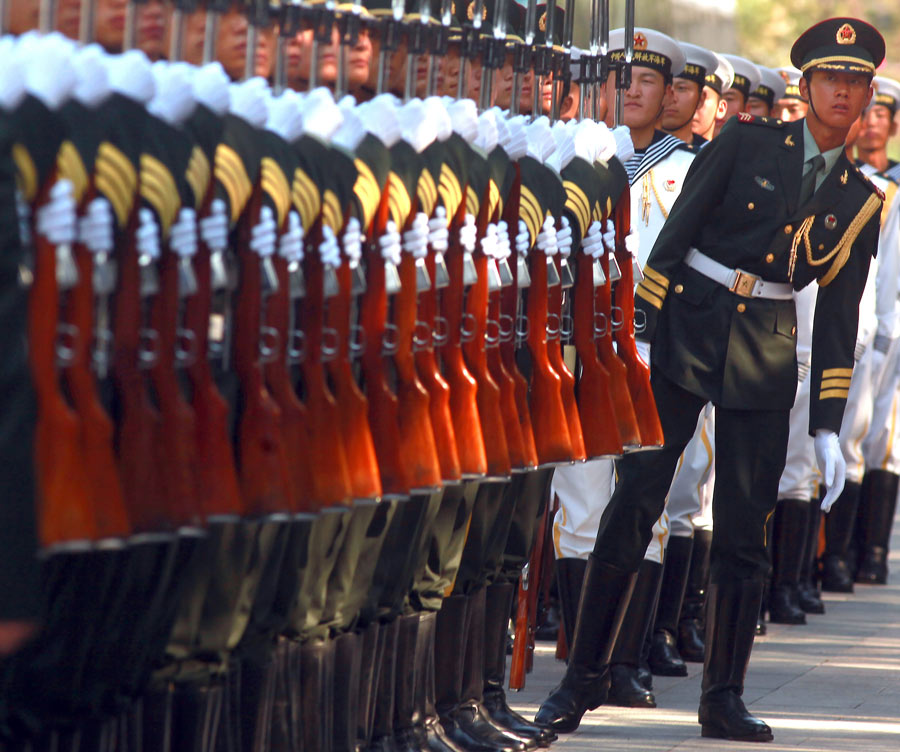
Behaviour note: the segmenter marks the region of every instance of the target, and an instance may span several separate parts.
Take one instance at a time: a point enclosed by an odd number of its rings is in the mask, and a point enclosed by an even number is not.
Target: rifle
[[[635,340],[634,275],[635,260],[624,244],[624,240],[630,229],[630,193],[627,186],[615,207],[616,246],[615,255],[623,275],[616,288],[615,297],[616,307],[622,311],[622,320],[618,327],[614,326],[617,349],[627,368],[629,389],[637,418],[641,445],[645,447],[663,446],[664,439],[650,382],[649,368],[638,355]]]

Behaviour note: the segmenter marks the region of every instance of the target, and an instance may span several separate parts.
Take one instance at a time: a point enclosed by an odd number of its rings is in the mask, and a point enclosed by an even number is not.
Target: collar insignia
[[[789,134],[784,141],[785,145],[790,146],[792,147],[796,145],[793,139],[791,134]]]

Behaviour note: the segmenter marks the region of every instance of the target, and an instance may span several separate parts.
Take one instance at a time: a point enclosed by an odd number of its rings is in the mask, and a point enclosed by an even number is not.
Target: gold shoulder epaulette
[[[869,177],[864,174],[858,166],[854,165],[854,172],[864,184],[868,187],[870,191],[877,195],[882,202],[885,200],[885,194]]]
[[[755,116],[745,112],[742,112],[737,115],[737,118],[740,123],[761,125],[776,128],[784,128],[784,121],[779,118],[775,118],[760,116]]]

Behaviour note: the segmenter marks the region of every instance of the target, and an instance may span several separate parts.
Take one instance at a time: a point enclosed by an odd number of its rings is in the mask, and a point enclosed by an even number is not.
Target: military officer
[[[787,66],[776,69],[786,84],[783,96],[775,102],[772,115],[785,121],[794,121],[806,116],[809,104],[800,96],[799,83],[801,72],[792,66]]]
[[[707,650],[699,715],[703,736],[738,740],[769,741],[772,729],[745,710],[741,697],[768,561],[765,545],[765,523],[772,510],[785,457],[789,410],[796,394],[796,318],[792,294],[815,280],[819,287],[812,349],[810,427],[827,492],[822,506],[828,507],[842,490],[844,470],[838,436],[853,367],[858,305],[877,240],[882,194],[846,159],[844,138],[872,97],[871,78],[884,57],[884,39],[871,25],[854,18],[836,18],[812,26],[793,44],[792,62],[805,73],[800,89],[811,101],[810,117],[793,125],[743,114],[698,155],[645,267],[635,300],[648,319],[641,337],[653,345],[652,382],[666,441],[662,450],[628,455],[618,462],[619,485],[603,517],[586,572],[575,635],[565,677],[542,706],[535,720],[560,730],[576,729],[585,711],[604,702],[606,670],[627,599],[679,457],[694,430],[700,409],[711,400],[717,407],[717,485],[713,503],[714,527],[707,620]],[[738,158],[752,149],[753,161]]]

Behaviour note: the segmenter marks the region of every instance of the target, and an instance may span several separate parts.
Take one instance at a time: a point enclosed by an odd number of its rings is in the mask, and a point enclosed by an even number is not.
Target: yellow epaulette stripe
[[[432,215],[438,199],[438,192],[432,175],[429,170],[423,170],[419,178],[416,191],[419,202],[421,206],[421,210],[429,217]]]
[[[223,186],[228,194],[231,211],[231,221],[236,222],[252,192],[253,188],[242,161],[237,153],[230,147],[224,144],[218,144],[215,156],[215,177]]]
[[[190,160],[187,168],[185,172],[185,178],[191,188],[194,195],[195,203],[195,209],[200,209],[208,188],[211,174],[209,161],[203,151],[199,146],[195,146],[192,151]]]
[[[165,239],[171,226],[175,219],[180,205],[180,199],[175,181],[167,167],[159,160],[148,154],[141,154],[140,195],[153,206],[159,216],[162,234]]]
[[[397,225],[398,230],[402,230],[409,216],[412,206],[412,202],[404,183],[396,173],[390,172],[388,182],[388,193],[389,206],[391,217]]]
[[[526,187],[522,186],[520,194],[519,213],[520,217],[525,221],[527,228],[531,236],[531,243],[535,242],[540,231],[543,221],[543,216],[539,205],[530,190]]]
[[[135,193],[137,188],[137,173],[131,161],[116,147],[107,141],[99,145],[95,166],[96,176],[95,185],[105,198],[111,203],[120,227],[124,227],[127,223],[133,206]]]
[[[57,157],[57,170],[60,176],[69,180],[73,186],[73,192],[76,202],[80,202],[88,188],[89,178],[82,159],[77,149],[71,141],[67,140],[61,144]]]
[[[636,296],[641,298],[656,308],[660,310],[664,301],[660,297],[645,287],[643,280],[637,288],[635,292]]]
[[[361,205],[364,215],[363,229],[369,228],[379,204],[381,196],[381,189],[372,171],[364,161],[358,158],[353,161],[358,173],[353,190]]]
[[[820,391],[819,399],[822,400],[835,398],[838,399],[848,399],[849,389],[829,389]]]
[[[337,234],[343,229],[343,214],[339,200],[334,192],[329,189],[324,193],[322,212],[323,222]]]
[[[822,377],[823,379],[834,378],[834,377],[851,378],[853,371],[853,367],[849,368],[832,368],[823,370]]]
[[[669,286],[669,280],[661,274],[645,264],[643,271],[644,276],[650,279],[667,291]]]
[[[321,208],[321,196],[318,188],[305,171],[298,167],[295,171],[293,180],[292,193],[293,204],[300,215],[302,225],[305,229],[311,227]]]
[[[463,197],[461,186],[457,177],[447,164],[443,164],[441,170],[439,182],[439,194],[447,211],[449,217],[454,216],[458,210]]]
[[[261,161],[261,185],[263,190],[271,199],[276,206],[278,226],[283,227],[291,202],[291,190],[286,177],[279,164],[273,159],[265,156]]]
[[[38,188],[38,178],[37,169],[32,158],[26,147],[20,143],[15,143],[12,147],[12,154],[16,167],[17,172],[16,177],[17,187],[25,199],[30,203],[36,199]]]
[[[567,194],[566,207],[577,217],[582,237],[586,233],[590,222],[591,212],[588,198],[584,192],[575,182],[566,180],[563,184]]]
[[[466,211],[474,216],[478,215],[480,207],[480,198],[477,193],[471,185],[467,185],[466,190]]]
[[[492,217],[501,203],[499,189],[496,183],[490,179],[488,187],[489,212]]]

